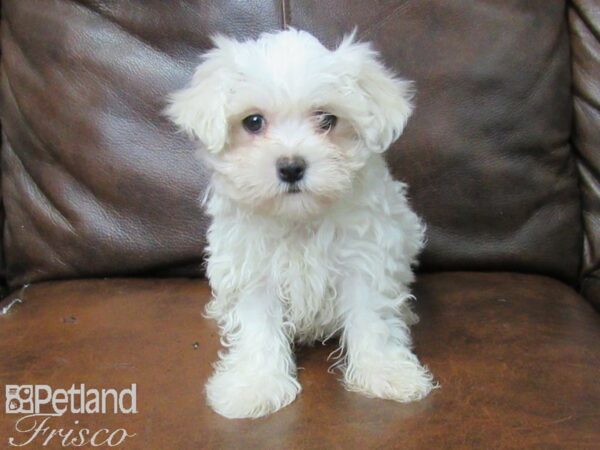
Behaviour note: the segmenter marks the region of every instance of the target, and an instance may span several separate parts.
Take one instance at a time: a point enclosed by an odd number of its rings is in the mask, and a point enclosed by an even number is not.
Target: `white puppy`
[[[370,396],[406,402],[423,398],[433,387],[432,376],[411,351],[410,325],[418,319],[409,307],[412,269],[424,240],[424,226],[407,202],[405,185],[393,180],[381,155],[401,133],[411,113],[411,84],[395,77],[378,61],[378,55],[367,43],[356,43],[350,35],[335,50],[328,50],[310,34],[292,29],[241,42],[222,36],[214,38],[215,48],[205,54],[188,87],[172,95],[166,112],[173,122],[200,142],[200,154],[213,173],[205,204],[213,222],[208,231],[208,276],[215,296],[207,306],[207,315],[219,321],[224,351],[206,387],[208,402],[217,413],[230,418],[257,417],[269,414],[291,403],[300,391],[292,349],[294,342],[311,343],[338,335],[341,342],[336,366],[342,371],[345,388]]]

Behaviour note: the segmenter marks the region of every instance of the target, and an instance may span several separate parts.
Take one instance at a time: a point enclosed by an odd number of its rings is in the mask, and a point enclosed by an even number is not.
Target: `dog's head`
[[[393,76],[378,59],[378,54],[368,44],[354,42],[353,35],[347,36],[336,50],[329,50],[309,33],[292,29],[272,34],[263,34],[256,40],[241,42],[222,36],[214,37],[215,48],[205,54],[189,86],[171,95],[166,112],[175,124],[201,143],[199,152],[215,171],[214,187],[241,205],[269,214],[297,217],[317,214],[350,191],[355,177],[373,153],[382,153],[400,135],[412,110],[410,84]]]

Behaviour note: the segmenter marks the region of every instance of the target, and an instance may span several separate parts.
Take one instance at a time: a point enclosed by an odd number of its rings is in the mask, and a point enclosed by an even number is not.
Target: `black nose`
[[[306,166],[306,161],[302,158],[297,156],[292,158],[283,157],[278,159],[276,163],[277,172],[279,177],[281,181],[288,183],[295,183],[299,181],[303,178],[305,172]]]

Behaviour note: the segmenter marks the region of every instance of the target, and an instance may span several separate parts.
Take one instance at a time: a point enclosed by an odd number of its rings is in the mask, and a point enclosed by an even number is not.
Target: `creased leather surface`
[[[206,222],[196,199],[205,186],[206,172],[192,157],[191,145],[159,115],[165,93],[183,85],[197,60],[195,55],[208,45],[207,36],[215,31],[242,36],[282,27],[284,15],[288,24],[310,30],[330,44],[357,24],[362,38],[373,40],[391,66],[418,84],[417,110],[403,138],[388,155],[395,175],[409,183],[414,206],[429,224],[429,243],[421,266],[424,270],[467,269],[483,270],[506,269],[542,273],[575,281],[581,256],[581,223],[577,180],[569,144],[571,113],[569,51],[563,0],[452,2],[434,0],[389,2],[293,1],[258,0],[247,2],[70,1],[9,0],[4,2],[2,99],[1,112],[7,138],[3,152],[4,192],[6,211],[5,244],[9,279],[13,286],[29,281],[60,277],[154,273],[161,270],[198,272]]]
[[[337,42],[340,34],[357,26],[361,39],[374,41],[388,64],[401,74],[417,82],[416,110],[403,136],[387,156],[396,176],[408,181],[414,205],[428,223],[428,244],[422,259],[423,269],[497,269],[541,272],[572,280],[576,279],[581,251],[581,222],[576,173],[569,143],[571,120],[569,49],[565,3],[556,0],[452,2],[435,0],[377,2],[307,1],[292,1],[288,19],[293,26],[308,29],[331,44]]]
[[[0,298],[2,298],[7,291],[6,280],[6,274],[5,270],[6,268],[4,254],[4,242],[2,236],[2,231],[4,226],[4,222],[5,218],[3,201],[1,188],[1,184],[2,174],[0,168]],[[2,56],[2,49],[0,44],[0,79],[2,68],[1,64]],[[3,142],[4,138],[1,132],[2,130],[2,124],[0,120],[0,138]],[[0,1],[0,23],[1,25],[2,10],[1,6],[2,4],[1,0]]]
[[[582,274],[582,293],[600,309],[600,2],[592,0],[577,0],[572,2],[569,12],[573,69],[574,111],[574,124],[573,141],[579,155],[578,164],[582,202],[582,212],[585,235]]]
[[[209,46],[208,36],[218,31],[237,36],[254,36],[262,31],[281,27],[280,5],[277,1],[142,2],[7,0],[3,5],[2,48],[2,121],[6,135],[3,150],[4,195],[7,214],[5,240],[9,279],[12,285],[48,278],[144,273],[185,268],[188,273],[200,274],[206,219],[198,204],[208,175],[193,155],[193,149],[186,137],[179,135],[161,114],[167,94],[186,83],[202,51]]]
[[[71,428],[75,419],[91,429],[124,427],[137,435],[121,447],[129,450],[258,449],[597,449],[600,438],[597,409],[600,402],[600,318],[574,290],[552,279],[536,276],[501,274],[448,273],[420,276],[416,288],[421,321],[414,330],[416,352],[429,367],[443,386],[421,402],[403,404],[366,398],[344,390],[337,380],[340,375],[327,373],[329,353],[335,349],[332,343],[298,351],[299,377],[304,389],[295,402],[271,417],[255,420],[225,420],[211,411],[204,402],[203,389],[219,346],[215,323],[202,318],[202,306],[211,293],[203,281],[150,279],[55,282],[35,285],[25,291],[23,304],[15,305],[8,316],[0,317],[0,384],[49,384],[56,388],[69,388],[73,383],[102,388],[123,388],[137,382],[139,414],[133,416],[113,415],[67,415],[52,420],[55,426]],[[15,415],[0,414],[0,435],[4,441],[14,429]]]

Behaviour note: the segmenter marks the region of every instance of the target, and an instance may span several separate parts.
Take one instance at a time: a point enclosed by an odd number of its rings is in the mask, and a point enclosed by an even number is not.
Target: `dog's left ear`
[[[413,93],[412,83],[398,78],[380,62],[378,52],[372,48],[370,44],[354,42],[354,33],[344,38],[335,52],[347,68],[347,73],[353,74],[346,78],[351,84],[352,95],[356,95],[361,99],[362,109],[356,113],[354,118],[357,122],[357,131],[367,147],[374,152],[382,154],[401,134],[413,109],[412,103]]]

